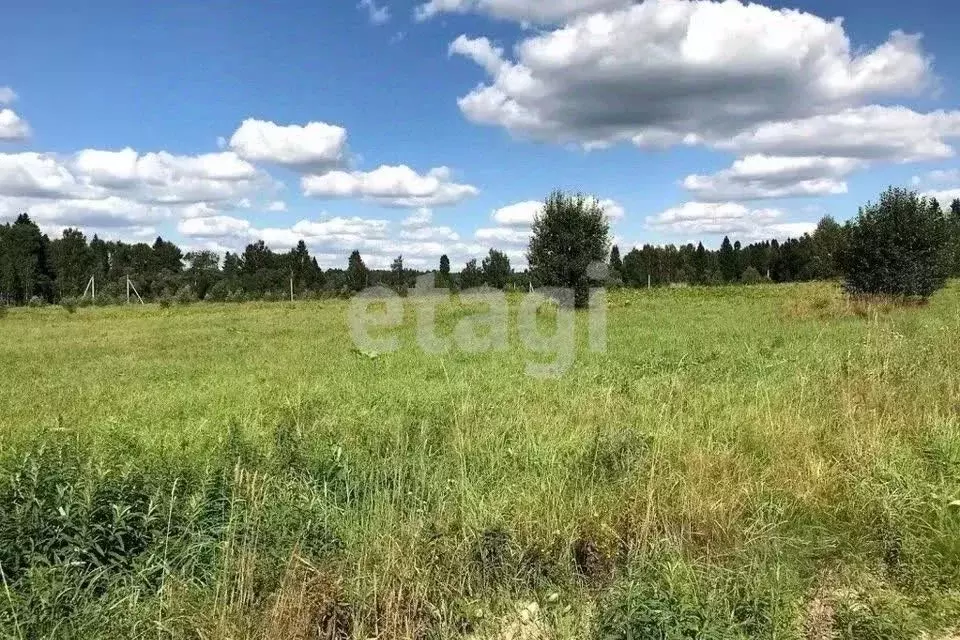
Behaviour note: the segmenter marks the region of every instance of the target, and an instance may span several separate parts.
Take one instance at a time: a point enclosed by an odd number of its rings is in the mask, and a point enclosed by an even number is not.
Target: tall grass
[[[322,638],[910,638],[947,631],[960,613],[960,380],[956,286],[921,308],[890,307],[857,314],[829,286],[808,285],[612,293],[607,354],[580,352],[573,368],[559,381],[525,377],[523,351],[429,356],[416,349],[408,322],[402,350],[369,359],[350,347],[342,301],[154,308],[13,309],[0,327],[0,585],[0,630],[9,637]],[[448,329],[462,312],[445,309],[440,324]]]

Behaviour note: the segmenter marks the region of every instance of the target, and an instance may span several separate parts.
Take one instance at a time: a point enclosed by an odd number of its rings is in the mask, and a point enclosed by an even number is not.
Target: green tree
[[[609,243],[609,224],[603,209],[595,198],[589,198],[583,194],[569,195],[561,191],[556,191],[548,196],[541,211],[534,220],[527,256],[531,271],[536,281],[544,285],[572,288],[575,293],[575,304],[578,308],[587,306],[589,299],[588,267],[593,263],[605,261],[608,257]]]
[[[812,257],[809,271],[812,278],[819,279],[831,279],[837,277],[840,271],[840,258],[842,254],[845,241],[844,228],[831,217],[827,216],[820,220],[812,237]]]
[[[736,253],[728,237],[725,236],[721,245],[718,257],[720,272],[721,276],[725,282],[731,282],[738,279],[739,273]]]
[[[954,199],[950,206],[950,213],[949,218],[952,240],[952,265],[951,274],[954,276],[960,276],[960,199]]]
[[[846,290],[856,293],[883,294],[926,298],[944,286],[949,272],[949,233],[947,221],[936,201],[920,197],[916,192],[898,188],[890,188],[881,195],[878,204],[869,203],[861,208],[855,222],[851,227],[844,261]]]
[[[56,282],[57,293],[61,298],[68,297],[77,297],[82,294],[92,273],[94,261],[94,256],[83,233],[76,229],[69,228],[64,230],[60,239],[53,240],[50,245],[51,261]]]
[[[706,281],[706,277],[708,266],[707,252],[702,243],[703,242],[699,242],[693,256],[693,273],[694,283],[701,284]]]
[[[178,246],[171,242],[165,241],[159,236],[152,247],[154,258],[152,267],[158,273],[164,271],[176,274],[181,273],[183,269],[183,255]]]
[[[0,292],[17,302],[25,303],[34,296],[49,295],[49,289],[52,283],[48,267],[47,253],[49,241],[32,221],[27,214],[20,214],[12,225],[5,225],[0,241]]]
[[[483,285],[483,276],[482,272],[477,265],[477,259],[470,259],[466,264],[460,275],[460,285],[461,289],[467,289]]]
[[[360,255],[359,251],[354,250],[349,257],[346,275],[346,283],[350,290],[358,292],[366,288],[369,280],[369,272]]]
[[[395,290],[401,293],[405,293],[405,273],[402,254],[391,263],[391,284]]]
[[[186,253],[185,259],[188,265],[186,274],[190,281],[192,290],[199,299],[205,299],[212,286],[218,281],[220,276],[219,257],[217,253],[207,250]]]
[[[623,264],[618,245],[613,245],[610,253],[609,264],[610,268],[618,274],[622,274],[623,268]]]
[[[449,287],[451,281],[450,274],[450,262],[449,257],[445,254],[440,256],[439,267],[439,274],[437,280],[437,286],[442,287]]]
[[[512,270],[509,258],[506,254],[491,248],[487,257],[483,259],[482,263],[483,279],[485,283],[494,288],[503,289],[511,277]]]

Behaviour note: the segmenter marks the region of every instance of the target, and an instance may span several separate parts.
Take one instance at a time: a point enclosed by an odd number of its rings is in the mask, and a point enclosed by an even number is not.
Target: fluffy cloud
[[[523,201],[503,207],[494,211],[491,217],[494,222],[503,227],[528,227],[533,224],[535,218],[542,210],[544,205],[543,201]],[[591,197],[589,200],[595,203],[603,209],[608,219],[612,222],[620,221],[625,215],[625,210],[620,204],[611,199],[596,199]]]
[[[936,198],[942,208],[946,209],[951,205],[953,201],[960,198],[960,188],[952,188],[952,189],[928,191],[922,194],[928,197]]]
[[[416,8],[414,17],[418,20],[426,20],[443,13],[484,13],[495,17],[524,22],[547,23],[559,22],[572,17],[597,11],[621,8],[630,5],[634,0],[429,0]]]
[[[396,207],[431,207],[457,204],[480,193],[474,186],[452,182],[450,170],[446,167],[431,169],[426,175],[421,175],[406,165],[392,166],[385,165],[368,172],[356,171],[352,172],[334,171],[325,174],[304,176],[301,183],[304,195],[311,197],[342,198],[354,197]]]
[[[125,191],[140,200],[170,204],[179,204],[232,199],[253,188],[254,183],[264,178],[253,165],[241,159],[233,152],[212,153],[195,156],[179,156],[163,152],[140,154],[129,148],[119,151],[85,150],[78,152],[69,163],[70,168],[84,183],[94,188]]]
[[[378,6],[374,0],[359,0],[358,8],[367,12],[368,18],[372,24],[377,25],[384,24],[390,20],[390,15],[389,8],[385,6]]]
[[[0,215],[10,216],[10,210],[27,211],[45,231],[56,234],[67,226],[81,227],[88,233],[105,232],[108,237],[138,237],[154,233],[156,224],[178,216],[187,219],[214,217],[235,206],[241,194],[264,187],[268,180],[251,165],[230,152],[192,156],[178,156],[164,152],[140,154],[131,149],[112,151],[87,149],[67,157],[49,153],[28,152],[13,154],[0,154]]]
[[[11,154],[0,154],[0,196],[39,198],[94,198],[103,194],[76,177],[73,173],[53,155],[33,152]]]
[[[746,240],[755,240],[776,237],[794,237],[813,231],[816,227],[815,223],[797,222],[782,222],[783,213],[780,209],[768,208],[752,209],[740,203],[719,203],[687,202],[680,206],[668,209],[655,216],[648,217],[646,221],[648,227],[673,233],[727,235]]]
[[[283,212],[287,210],[286,202],[282,201],[271,201],[267,206],[267,210],[271,212]]]
[[[156,232],[155,225],[171,218],[172,212],[168,208],[143,204],[114,196],[98,200],[68,199],[37,199],[0,196],[0,219],[11,219],[25,210],[44,232],[57,236],[67,227],[81,227],[89,234],[98,233],[102,236],[114,238],[143,238]]]
[[[541,201],[523,201],[503,207],[494,211],[492,215],[493,221],[504,227],[529,227],[533,222],[537,214],[541,212],[544,203]]]
[[[347,153],[347,133],[344,128],[321,122],[311,122],[305,125],[283,125],[251,118],[244,121],[228,141],[229,147],[245,160],[269,163],[290,167],[315,170],[329,168],[343,164]]]
[[[689,175],[683,181],[683,187],[699,199],[709,201],[742,200],[796,196],[813,196],[845,193],[848,187],[842,178],[863,165],[862,161],[846,158],[809,157],[783,157],[758,154],[738,160],[729,168],[710,175]]]
[[[554,141],[572,141],[596,147],[628,139],[641,146],[717,143],[767,122],[784,122],[836,112],[877,97],[917,93],[933,83],[929,58],[922,52],[919,37],[894,31],[886,42],[871,50],[854,50],[839,20],[827,21],[813,14],[730,0],[720,3],[703,0],[649,0],[626,8],[578,17],[564,27],[532,35],[518,44],[512,60],[484,39],[457,38],[450,53],[469,57],[485,69],[490,79],[459,100],[461,111],[473,122],[504,127],[516,134]]]
[[[960,137],[960,111],[937,111],[926,114],[918,113],[904,107],[874,106],[843,109],[835,113],[816,115],[796,120],[765,123],[741,132],[729,139],[717,142],[715,148],[743,153],[769,153],[778,155],[829,156],[869,160],[904,161],[930,160],[951,157],[954,151],[944,140]]]
[[[178,231],[182,234],[189,237],[198,237],[210,239],[231,238],[240,238],[247,237],[252,228],[249,221],[225,215],[213,215],[215,216],[183,218],[178,224]]]
[[[481,228],[476,230],[475,237],[478,241],[498,244],[524,246],[528,244],[532,233],[530,229],[522,229],[499,227],[494,228]]]
[[[0,141],[20,141],[29,138],[31,134],[31,130],[28,124],[11,109],[0,109]]]
[[[417,229],[428,227],[431,224],[433,216],[432,210],[428,208],[420,208],[404,219],[401,224],[404,228]]]
[[[0,109],[0,141],[19,141],[27,139],[31,134],[30,128],[26,121],[19,117],[11,108]],[[0,106],[8,105],[16,100],[17,95],[10,87],[0,87]]]

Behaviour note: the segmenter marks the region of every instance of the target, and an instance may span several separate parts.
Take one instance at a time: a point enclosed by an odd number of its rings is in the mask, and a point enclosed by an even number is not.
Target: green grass
[[[572,368],[558,380],[525,376],[525,364],[537,358],[517,346],[498,353],[426,355],[415,346],[411,311],[401,331],[402,349],[370,358],[352,347],[344,301],[159,307],[14,309],[0,319],[0,636],[10,637],[339,638],[916,638],[922,632],[947,633],[960,611],[960,481],[960,286],[953,286],[919,309],[848,303],[829,285],[611,292],[607,353],[591,353],[583,343]],[[440,313],[446,331],[462,313],[447,308]]]

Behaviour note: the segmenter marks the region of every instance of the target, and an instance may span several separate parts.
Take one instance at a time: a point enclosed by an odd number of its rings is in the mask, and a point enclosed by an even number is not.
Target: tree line
[[[606,285],[633,287],[803,281],[844,278],[852,289],[913,293],[926,291],[932,281],[960,275],[960,199],[954,200],[945,212],[936,201],[902,189],[888,189],[876,205],[866,205],[857,216],[843,224],[825,216],[812,233],[780,242],[774,239],[746,244],[725,237],[717,250],[705,248],[702,243],[679,245],[644,245],[621,255],[619,246],[608,247],[609,230],[602,212],[589,198],[556,192],[548,197],[534,225],[528,255],[529,269],[514,270],[506,253],[493,249],[481,260],[470,260],[456,273],[445,254],[434,272],[438,286],[463,289],[484,285],[503,289],[547,285],[574,285],[579,293],[585,291],[588,263],[607,262]],[[0,303],[21,304],[78,300],[93,277],[99,303],[125,301],[127,277],[144,300],[209,301],[248,301],[329,296],[345,296],[373,285],[386,285],[403,293],[425,272],[406,268],[400,255],[386,271],[367,268],[359,251],[352,251],[344,268],[322,269],[303,241],[287,252],[273,252],[262,240],[249,244],[242,253],[187,252],[159,236],[152,244],[88,239],[79,229],[64,229],[60,238],[50,239],[24,212],[12,223],[0,225]],[[887,264],[898,256],[910,256],[931,243],[943,248],[926,251],[938,265],[937,276],[929,276],[910,259],[896,265]],[[899,284],[877,281],[897,277]]]

